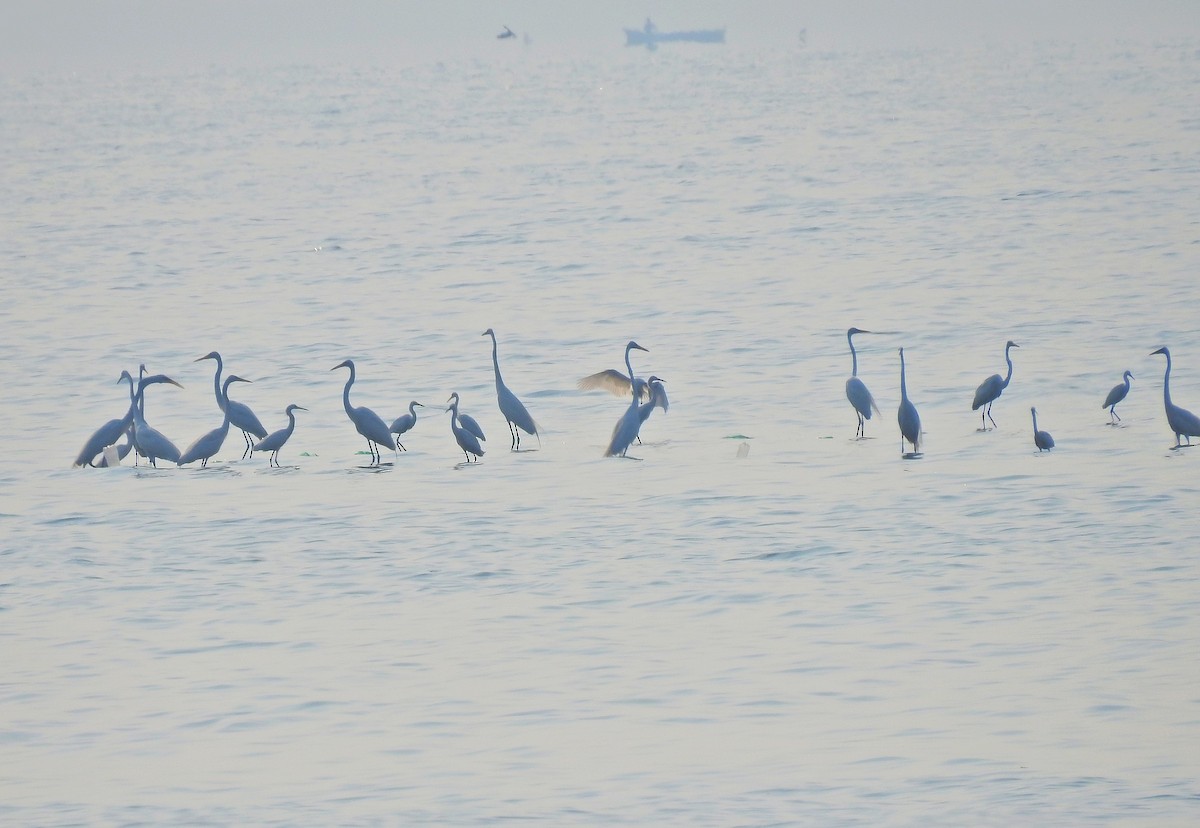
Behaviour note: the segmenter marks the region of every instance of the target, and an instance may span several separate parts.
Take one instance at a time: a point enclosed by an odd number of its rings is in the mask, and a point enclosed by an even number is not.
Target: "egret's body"
[[[243,459],[252,453],[254,444],[251,436],[261,439],[267,437],[267,430],[251,409],[243,403],[227,399],[222,391],[223,387],[221,380],[223,365],[222,358],[218,352],[214,351],[194,361],[210,359],[215,360],[217,366],[214,376],[214,388],[216,399],[221,411],[225,411],[227,406],[231,407],[230,416],[230,424],[242,432],[245,444]]]
[[[408,432],[416,425],[417,417],[415,410],[416,406],[425,407],[417,401],[411,401],[408,408],[408,413],[402,415],[394,420],[389,427],[389,431],[396,435],[395,440],[397,446],[399,450],[406,450],[399,439],[400,435]]]
[[[1113,387],[1106,397],[1102,407],[1110,410],[1110,424],[1114,424],[1122,419],[1115,413],[1115,405],[1123,401],[1127,396],[1131,387],[1130,380],[1134,378],[1130,371],[1126,370],[1123,375],[1123,382]]]
[[[865,438],[865,421],[870,419],[873,411],[877,413],[879,409],[873,397],[863,382],[857,375],[857,356],[852,337],[859,333],[871,333],[868,331],[852,327],[846,332],[852,358],[852,376],[846,380],[845,390],[847,398],[856,412],[857,418],[856,438]]]
[[[132,437],[135,448],[140,454],[148,459],[153,467],[157,468],[157,458],[172,462],[177,462],[181,453],[173,442],[159,431],[147,424],[142,413],[144,406],[144,390],[149,381],[143,380],[139,385],[138,399],[133,406]]]
[[[1171,399],[1169,388],[1169,383],[1172,364],[1170,352],[1166,346],[1156,350],[1152,354],[1163,354],[1166,358],[1166,367],[1164,377],[1164,405],[1169,426],[1176,435],[1176,447],[1180,446],[1180,437],[1187,437],[1187,446],[1191,445],[1190,439],[1194,436],[1200,437],[1200,419],[1193,413],[1174,404]]]
[[[106,445],[115,445],[124,433],[131,430],[144,396],[146,387],[158,383],[167,383],[183,388],[175,380],[161,373],[140,380],[137,391],[123,417],[118,420],[110,420],[96,430],[84,445],[74,463],[75,467],[95,466],[96,456],[100,455]],[[123,382],[127,377],[132,384],[133,380],[128,371],[122,371],[118,382]],[[131,434],[132,443],[137,444],[137,438]]]
[[[181,466],[200,459],[202,468],[206,467],[208,462],[221,448],[227,436],[231,422],[231,413],[232,407],[228,398],[228,388],[234,382],[251,382],[232,374],[227,376],[222,385],[222,396],[225,402],[223,409],[223,419],[220,426],[211,430],[196,440],[178,456],[176,463]]]
[[[979,385],[975,393],[972,406],[973,411],[987,406],[981,414],[981,430],[986,430],[986,420],[991,420],[994,428],[996,424],[991,415],[992,404],[1008,386],[1012,378],[1013,364],[1009,353],[1012,347],[1020,347],[1010,340],[1006,343],[1005,352],[1005,357],[1007,365],[1007,374],[1003,379],[997,373],[990,376]]]
[[[605,452],[605,456],[624,456],[628,448],[638,436],[643,419],[640,415],[639,396],[636,392],[638,385],[634,380],[630,385],[630,394],[631,400],[629,406],[614,427],[609,444]],[[630,354],[633,349],[649,352],[645,348],[630,340],[627,344],[625,351],[625,360],[629,378],[636,377],[632,369]]]
[[[520,449],[520,430],[537,437],[540,445],[540,437],[536,423],[524,405],[506,385],[502,378],[498,363],[498,353],[497,340],[493,329],[489,328],[482,335],[491,337],[493,345],[492,355],[498,406],[507,422],[512,440],[510,447],[514,451]]]
[[[1032,417],[1034,442],[1039,451],[1048,451],[1054,447],[1055,443],[1053,438],[1048,432],[1038,429],[1036,408],[1031,407],[1031,413]]]
[[[111,419],[98,428],[85,443],[73,464],[74,468],[89,465],[96,465],[97,459],[102,453],[106,446],[115,445],[122,435],[131,429],[133,414],[131,409],[128,409],[124,417]],[[130,406],[136,405],[136,397],[134,389],[134,381],[128,371],[123,370],[117,382],[129,381],[130,390]]]
[[[279,466],[278,457],[279,451],[292,435],[295,425],[295,410],[307,411],[306,408],[291,403],[284,411],[289,420],[287,426],[272,433],[257,443],[254,447],[254,451],[271,451],[269,465]]]
[[[921,427],[920,418],[915,406],[909,399],[907,394],[904,349],[900,347],[899,352],[901,369],[900,384],[901,401],[898,408],[897,416],[902,438],[901,448],[903,454],[906,441],[912,444],[914,454],[918,452],[921,435]]]
[[[638,414],[643,426],[655,408],[660,408],[666,413],[669,408],[669,402],[664,384],[665,380],[656,376],[651,376],[646,382],[650,397],[648,401],[639,405]],[[640,427],[637,441],[641,444]]]
[[[350,373],[344,387],[343,400],[345,411],[359,433],[367,440],[372,457],[372,464],[377,465],[381,463],[378,445],[385,446],[395,451],[396,445],[388,426],[374,411],[364,406],[352,407],[349,397],[350,389],[356,378],[356,371],[354,363],[351,359],[347,359],[330,369],[335,370],[344,367],[349,368]]]
[[[459,395],[455,392],[449,397],[447,410],[451,413],[450,423],[452,433],[460,449],[464,451],[467,463],[472,462],[472,454],[478,459],[485,453],[480,444],[482,436],[482,431],[473,419],[459,413]]]

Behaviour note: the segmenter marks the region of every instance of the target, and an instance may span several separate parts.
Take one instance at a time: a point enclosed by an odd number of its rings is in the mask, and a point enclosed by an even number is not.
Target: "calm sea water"
[[[0,80],[3,257],[0,350],[7,373],[0,515],[0,815],[7,824],[148,823],[946,824],[1193,824],[1200,813],[1199,451],[1176,451],[1162,410],[1163,344],[1173,348],[1175,401],[1200,411],[1200,320],[1192,300],[1200,261],[1195,195],[1200,189],[1200,45],[1178,43],[894,53],[744,53],[731,49],[632,51],[570,62],[536,57],[390,70],[302,68],[157,76],[41,76]],[[208,350],[255,383],[234,388],[273,430],[289,402],[306,406],[277,471],[261,455],[242,462],[236,433],[209,468],[71,470],[69,464],[91,431],[127,406],[117,375],[142,363],[183,383],[149,390],[146,419],[182,446],[219,423]],[[647,421],[635,461],[600,457],[623,401],[574,388],[578,377],[620,364],[630,337],[647,347],[634,369],[666,378],[673,407]],[[403,453],[373,470],[340,405],[347,356],[359,363],[353,401],[393,419],[414,399],[427,403]],[[539,450],[511,453],[495,400],[486,327],[497,329],[504,378],[543,425]],[[858,336],[859,372],[882,408],[859,442],[844,391],[850,325],[885,333]],[[896,420],[900,346],[927,436],[923,459],[902,461]],[[483,462],[464,468],[441,406],[453,390],[490,434]],[[993,409],[999,429],[980,433],[971,393],[1003,364],[1005,340],[1016,340],[1014,381]],[[1117,429],[1099,404],[1126,368],[1136,376]],[[1059,444],[1048,456],[1033,448],[1029,407]]]

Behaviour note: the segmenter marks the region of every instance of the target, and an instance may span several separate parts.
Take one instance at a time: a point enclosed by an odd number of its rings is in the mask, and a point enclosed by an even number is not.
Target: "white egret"
[[[645,424],[654,408],[660,408],[666,413],[669,408],[669,400],[664,386],[665,380],[659,377],[651,375],[646,382],[650,397],[648,402],[640,404],[638,411],[641,424]],[[637,442],[641,443],[640,430]]]
[[[269,464],[279,467],[278,456],[280,450],[289,439],[293,433],[296,421],[294,411],[299,410],[307,412],[306,408],[290,403],[285,410],[285,414],[288,418],[288,425],[272,433],[257,443],[254,447],[254,451],[271,451]]]
[[[898,408],[897,417],[902,436],[901,448],[903,455],[906,440],[912,444],[913,450],[912,455],[918,454],[921,435],[921,427],[920,418],[915,406],[909,399],[907,394],[904,349],[900,347],[899,351],[900,361],[900,385],[901,401]]]
[[[1173,403],[1170,396],[1169,383],[1172,364],[1169,350],[1165,346],[1152,352],[1151,355],[1162,354],[1166,357],[1166,367],[1164,377],[1164,405],[1169,426],[1176,435],[1176,447],[1180,447],[1180,436],[1187,437],[1187,446],[1191,445],[1190,439],[1194,436],[1200,437],[1200,418],[1191,412]]]
[[[180,466],[199,460],[201,461],[201,468],[205,468],[208,462],[221,448],[227,436],[231,422],[231,413],[232,407],[228,398],[228,390],[230,385],[235,382],[252,382],[232,374],[226,377],[222,385],[222,394],[225,404],[223,408],[223,419],[220,426],[211,430],[196,440],[184,451],[178,456],[176,463]]]
[[[145,388],[151,384],[166,383],[183,388],[178,382],[164,375],[155,375],[142,379],[138,384],[138,389],[128,408],[126,415],[119,420],[111,420],[103,425],[88,440],[76,459],[74,466],[93,465],[96,457],[103,451],[104,447],[115,444],[122,434],[131,429],[135,421],[139,416],[139,407],[144,397]],[[134,432],[130,434],[136,446],[138,438]],[[123,372],[122,382],[129,372]]]
[[[1039,451],[1048,451],[1054,447],[1055,443],[1053,438],[1048,432],[1038,429],[1036,408],[1031,407],[1034,442]]]
[[[1020,347],[1010,340],[1005,345],[1005,357],[1007,364],[1007,375],[1002,379],[998,374],[994,374],[983,381],[976,390],[972,406],[973,411],[985,406],[985,410],[981,413],[981,431],[987,430],[985,417],[992,422],[994,428],[996,424],[991,415],[992,404],[1008,386],[1012,378],[1013,364],[1009,353],[1011,348]]]
[[[857,356],[852,338],[855,334],[872,332],[852,327],[847,330],[847,337],[852,357],[852,376],[846,380],[845,391],[847,398],[855,410],[857,415],[856,438],[865,438],[865,421],[870,419],[874,410],[877,414],[879,410],[873,397],[863,382],[857,375]]]
[[[474,420],[468,416],[459,414],[459,395],[454,391],[448,399],[449,404],[446,410],[451,413],[450,424],[453,436],[466,457],[468,463],[472,462],[471,454],[475,454],[476,460],[485,453],[479,442],[482,437],[482,431]]]
[[[631,381],[630,377],[614,369],[608,369],[579,379],[576,386],[581,390],[603,390],[622,398],[630,394],[632,390],[636,389],[636,397],[639,402],[648,395],[649,390],[645,381],[639,378],[635,378]]]
[[[1131,385],[1130,380],[1134,378],[1130,371],[1126,370],[1123,375],[1123,382],[1113,387],[1105,398],[1102,408],[1108,408],[1110,412],[1110,424],[1114,424],[1122,419],[1115,413],[1115,406],[1126,398],[1130,390]]]
[[[345,411],[359,433],[367,440],[372,457],[372,465],[378,465],[382,462],[377,445],[383,445],[395,451],[396,445],[388,426],[374,411],[364,406],[352,407],[349,397],[350,389],[356,378],[356,371],[354,363],[351,359],[347,359],[330,369],[330,371],[345,367],[349,368],[350,373],[344,387],[343,400]]]
[[[407,450],[400,441],[399,437],[410,430],[415,426],[417,418],[415,407],[424,405],[416,401],[411,401],[408,408],[408,413],[402,415],[394,420],[389,427],[389,431],[396,435],[395,439],[397,447],[401,450]]]
[[[540,447],[540,437],[536,423],[524,405],[504,383],[499,369],[496,336],[492,328],[488,328],[482,335],[491,337],[493,345],[492,356],[498,405],[507,422],[512,440],[510,448],[515,451],[520,449],[520,430],[538,437]]]
[[[242,432],[245,443],[245,449],[242,456],[243,459],[253,452],[253,442],[251,436],[261,439],[267,437],[267,431],[255,414],[246,404],[235,401],[228,401],[228,405],[234,407],[230,414],[230,423]],[[200,361],[211,359],[215,360],[217,366],[214,378],[214,389],[217,401],[221,411],[225,411],[226,399],[222,392],[221,376],[223,367],[221,355],[217,351],[213,351],[208,354],[195,360]]]
[[[637,382],[631,382],[630,387],[631,402],[626,411],[618,421],[613,430],[608,447],[605,452],[605,456],[624,456],[628,448],[637,437],[640,430],[642,419],[639,413],[639,395],[633,392],[637,389]],[[649,352],[647,348],[641,346],[631,339],[625,349],[625,360],[629,378],[635,377],[631,363],[630,354],[633,349]]]

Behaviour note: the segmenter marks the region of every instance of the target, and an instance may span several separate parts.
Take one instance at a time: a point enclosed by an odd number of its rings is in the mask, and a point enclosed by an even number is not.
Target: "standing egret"
[[[1169,382],[1171,370],[1171,356],[1168,348],[1163,346],[1150,354],[1163,354],[1167,359],[1164,377],[1164,405],[1169,426],[1176,435],[1176,448],[1180,447],[1180,436],[1187,437],[1187,446],[1191,445],[1190,440],[1192,436],[1200,436],[1200,419],[1195,414],[1172,403],[1169,388]]]
[[[450,423],[453,436],[466,457],[468,463],[472,462],[471,455],[475,455],[477,459],[485,453],[479,441],[482,436],[482,431],[474,420],[468,416],[459,414],[459,396],[455,391],[448,400],[449,405],[446,410],[451,413]],[[461,420],[462,426],[458,425]]]
[[[193,442],[177,459],[177,465],[181,466],[200,459],[202,468],[206,468],[208,460],[219,451],[225,441],[231,422],[231,415],[232,407],[228,398],[228,388],[234,382],[252,382],[232,374],[227,376],[222,385],[222,395],[225,401],[223,409],[223,419],[220,426],[208,432]]]
[[[156,459],[163,459],[169,462],[177,462],[181,453],[173,442],[156,429],[147,424],[143,415],[145,387],[150,384],[148,378],[139,383],[139,389],[137,400],[133,406],[132,436],[135,449],[148,459],[153,467],[157,468]]]
[[[607,448],[604,457],[624,456],[628,448],[638,436],[642,420],[639,411],[639,395],[636,391],[638,387],[636,380],[630,382],[631,401],[629,407],[615,425]],[[632,368],[630,354],[635,349],[647,352],[649,351],[632,340],[627,343],[625,351],[625,360],[629,378],[636,378]]]
[[[1113,387],[1105,398],[1102,408],[1108,408],[1110,412],[1110,424],[1114,424],[1122,419],[1115,413],[1115,405],[1124,400],[1128,394],[1130,389],[1130,380],[1134,378],[1130,371],[1126,370],[1123,375],[1123,382]]]
[[[901,446],[903,455],[906,440],[912,444],[914,457],[918,452],[921,434],[921,427],[920,418],[915,406],[907,397],[904,349],[900,347],[899,351],[901,372],[900,379],[900,385],[901,401],[898,408],[897,417],[902,436]]]
[[[411,401],[408,408],[408,413],[402,415],[394,420],[389,427],[389,430],[396,435],[396,444],[400,450],[406,450],[404,446],[400,442],[399,437],[413,428],[416,422],[417,418],[415,410],[416,406],[425,407],[417,401]]]
[[[195,360],[200,361],[211,359],[215,360],[217,366],[214,378],[214,388],[217,401],[221,411],[225,411],[226,404],[230,405],[233,409],[230,413],[230,421],[231,425],[241,430],[245,443],[245,449],[242,456],[243,459],[253,452],[252,435],[260,439],[267,437],[267,431],[255,414],[246,404],[235,401],[227,401],[222,392],[221,373],[224,366],[219,352],[213,351],[208,354]]]
[[[981,413],[981,431],[986,431],[986,419],[991,421],[994,428],[996,424],[991,415],[992,404],[1008,386],[1012,378],[1013,364],[1009,353],[1011,348],[1020,347],[1010,340],[1005,345],[1005,357],[1007,364],[1007,375],[1002,379],[998,374],[994,374],[983,381],[976,390],[972,406],[973,411],[985,406],[985,410]]]
[[[639,405],[639,418],[643,426],[655,407],[661,408],[665,413],[669,408],[669,402],[662,378],[652,375],[646,382],[650,397],[649,401]],[[640,432],[639,428],[638,442],[641,443]]]
[[[855,410],[857,415],[856,438],[865,438],[865,421],[871,418],[873,409],[877,414],[879,410],[873,397],[861,379],[857,378],[857,357],[852,338],[854,334],[872,332],[852,327],[847,330],[847,337],[852,357],[852,376],[846,380],[845,391],[847,398]]]
[[[289,439],[293,432],[295,425],[295,418],[294,411],[298,410],[307,411],[306,408],[291,403],[285,410],[285,414],[288,418],[288,426],[276,431],[260,441],[254,447],[254,451],[272,451],[268,464],[279,467],[278,456],[280,450]]]
[[[356,407],[351,406],[349,397],[350,389],[356,378],[356,371],[354,363],[351,359],[347,359],[330,369],[330,371],[345,367],[349,368],[350,374],[344,387],[343,400],[345,411],[360,434],[367,440],[372,457],[372,465],[381,465],[378,444],[396,451],[396,445],[388,426],[374,411],[364,406]]]
[[[1034,442],[1039,451],[1048,451],[1054,447],[1055,443],[1053,438],[1048,432],[1038,429],[1036,408],[1031,407]]]
[[[73,467],[94,466],[98,454],[108,445],[114,445],[121,435],[130,430],[147,385],[158,383],[167,383],[184,388],[172,378],[160,373],[139,382],[137,392],[130,401],[130,406],[120,420],[110,420],[96,430],[84,445]],[[127,376],[131,383],[133,378],[128,375],[129,371],[124,371],[116,382],[123,382]]]
[[[520,430],[538,437],[540,447],[540,437],[536,423],[524,405],[504,383],[499,369],[496,336],[492,328],[488,328],[482,335],[491,336],[493,345],[492,356],[498,405],[507,422],[512,440],[510,449],[515,451],[520,449]]]

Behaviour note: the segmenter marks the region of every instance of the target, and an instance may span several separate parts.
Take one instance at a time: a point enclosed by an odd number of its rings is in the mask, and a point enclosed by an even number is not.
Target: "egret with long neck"
[[[536,423],[524,405],[506,385],[502,378],[498,362],[498,349],[496,336],[492,328],[488,328],[482,335],[492,337],[492,356],[498,405],[507,422],[512,440],[510,449],[515,451],[520,449],[520,430],[537,437],[540,445],[540,437]]]
[[[873,397],[862,380],[857,375],[857,354],[853,342],[853,335],[872,332],[852,327],[847,330],[847,338],[852,358],[852,376],[846,380],[845,391],[847,398],[856,412],[857,418],[856,438],[865,438],[865,421],[870,419],[873,411],[877,413],[879,409]]]
[[[343,399],[345,411],[359,433],[367,440],[372,459],[372,465],[380,465],[381,461],[378,446],[385,446],[395,451],[396,445],[388,426],[373,410],[364,406],[355,407],[351,405],[349,396],[351,387],[356,380],[356,371],[354,363],[351,359],[347,359],[330,369],[349,368],[349,376],[344,386]]]
[[[1163,389],[1164,405],[1168,423],[1176,437],[1176,448],[1181,447],[1180,438],[1185,436],[1187,440],[1186,446],[1192,446],[1190,441],[1192,436],[1200,437],[1200,418],[1191,412],[1173,403],[1171,397],[1169,387],[1170,376],[1172,367],[1171,356],[1168,348],[1164,346],[1152,352],[1151,355],[1162,354],[1166,357],[1166,365]]]
[[[1008,386],[1011,380],[1013,371],[1013,365],[1010,355],[1010,349],[1020,346],[1010,340],[1005,345],[1005,359],[1007,363],[1007,375],[1002,379],[998,374],[994,374],[983,381],[976,390],[972,406],[973,411],[985,406],[985,410],[981,413],[981,431],[986,431],[986,420],[991,420],[993,427],[997,426],[991,415],[992,404]]]

